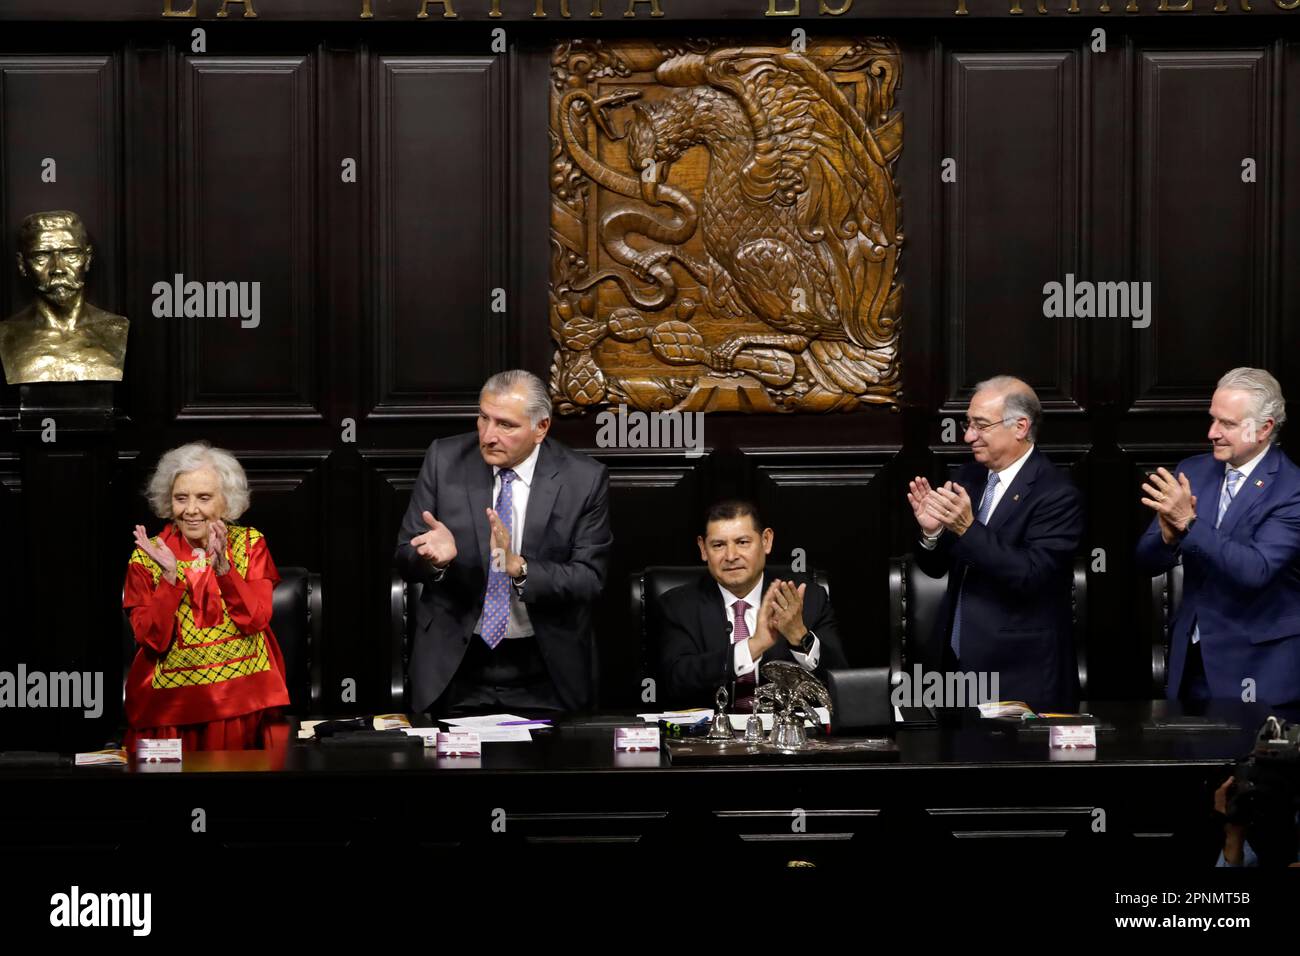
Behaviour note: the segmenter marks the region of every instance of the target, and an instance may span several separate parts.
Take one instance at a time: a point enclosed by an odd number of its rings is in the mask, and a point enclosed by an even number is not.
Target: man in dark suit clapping
[[[659,653],[661,700],[671,706],[713,706],[717,687],[735,682],[735,710],[751,710],[760,664],[771,660],[791,661],[820,676],[827,670],[846,666],[829,597],[809,576],[793,575],[783,581],[764,573],[774,538],[772,529],[764,527],[755,505],[748,501],[726,500],[710,507],[697,543],[710,573],[695,582],[675,588],[663,596],[652,624]]]
[[[515,370],[494,374],[481,390],[477,432],[438,440],[429,447],[398,535],[395,560],[405,579],[424,581],[410,668],[412,709],[443,714],[506,709],[576,711],[590,705],[592,608],[605,583],[612,538],[609,521],[607,468],[547,437],[553,410],[543,382],[527,371]]]
[[[1034,446],[1041,417],[1041,404],[1027,383],[1006,375],[979,383],[968,407],[964,438],[975,460],[962,466],[955,479],[935,489],[919,475],[910,484],[908,498],[922,535],[914,557],[921,569],[933,578],[947,574],[947,590],[935,632],[921,648],[925,664],[930,670],[997,673],[1001,698],[1022,700],[1037,709],[1075,706],[1078,693],[1077,670],[1071,636],[1071,585],[1073,556],[1083,533],[1084,520],[1080,493]]]

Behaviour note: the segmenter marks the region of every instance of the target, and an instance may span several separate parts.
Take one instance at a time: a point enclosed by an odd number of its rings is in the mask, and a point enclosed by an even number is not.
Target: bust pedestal
[[[80,431],[110,431],[113,427],[113,383],[106,381],[87,381],[83,382],[56,382],[23,384],[19,386],[20,408],[17,430],[27,432],[44,430],[52,419],[57,430]]]
[[[13,437],[21,456],[21,498],[27,526],[10,528],[14,546],[23,549],[18,576],[6,582],[11,601],[0,635],[0,670],[42,674],[49,698],[40,704],[5,710],[0,725],[0,749],[77,751],[101,747],[114,735],[120,716],[123,657],[121,586],[131,546],[129,528],[114,522],[113,481],[116,462],[113,382],[95,381],[19,384],[20,410]],[[96,701],[56,699],[52,689],[58,681],[88,693],[98,686]],[[56,676],[76,674],[74,682]]]

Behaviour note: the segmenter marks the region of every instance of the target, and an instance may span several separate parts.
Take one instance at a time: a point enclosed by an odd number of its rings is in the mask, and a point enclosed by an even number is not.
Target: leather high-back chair
[[[391,710],[396,713],[407,713],[410,706],[409,664],[417,621],[416,609],[423,593],[423,582],[406,582],[397,571],[393,571],[390,580],[390,646],[389,697]],[[596,641],[592,641],[591,651],[591,684],[589,692],[592,710],[598,706],[599,675]]]
[[[1171,640],[1170,629],[1183,595],[1183,567],[1179,563],[1166,573],[1154,576],[1150,582],[1150,601],[1152,626],[1150,638],[1151,650],[1151,690],[1153,699],[1163,699],[1166,693],[1168,657]]]
[[[423,582],[407,582],[394,570],[390,580],[390,641],[389,708],[398,714],[407,712],[409,704],[409,663],[416,625],[416,608],[423,592]]]
[[[274,588],[271,627],[284,657],[286,670],[286,682],[291,698],[290,713],[303,716],[319,713],[323,691],[321,650],[323,617],[323,599],[320,575],[300,567],[277,567],[281,580]],[[123,699],[125,695],[126,680],[137,649],[128,614],[123,612]]]
[[[924,573],[909,556],[891,558],[889,583],[890,603],[891,673],[896,676],[911,667],[916,655],[913,651],[919,635],[930,635],[935,627],[947,587],[947,576],[932,578]],[[1085,559],[1077,558],[1073,565],[1072,588],[1072,634],[1076,655],[1081,700],[1087,697],[1088,677],[1085,649],[1087,630],[1087,564]]]
[[[630,618],[636,624],[640,637],[642,674],[658,678],[658,649],[652,645],[649,623],[649,616],[653,608],[666,592],[680,586],[697,581],[703,576],[708,576],[707,565],[697,564],[685,566],[650,566],[639,572],[633,572],[630,576],[629,606]],[[765,575],[769,578],[789,579],[792,574],[790,565],[767,565]],[[824,572],[814,570],[810,573],[814,580],[830,596],[829,582]]]

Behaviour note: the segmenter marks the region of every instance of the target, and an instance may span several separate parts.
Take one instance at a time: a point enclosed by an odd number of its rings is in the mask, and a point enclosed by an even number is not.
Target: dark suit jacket
[[[944,649],[949,646],[958,590],[964,578],[960,666],[963,671],[998,673],[1000,698],[1022,700],[1037,709],[1076,706],[1078,693],[1077,666],[1073,645],[1070,608],[1073,557],[1085,528],[1080,494],[1067,477],[1035,448],[1003,495],[987,526],[976,521],[961,537],[945,530],[933,551],[917,545],[913,552],[918,566],[932,578],[948,574],[946,597],[934,633],[920,651],[926,670],[943,671]],[[989,469],[973,460],[961,467],[955,480],[965,488],[976,511],[986,488]]]
[[[734,679],[733,647],[725,603],[717,583],[705,570],[696,581],[665,592],[651,618],[651,637],[658,650],[660,703],[667,707],[713,707],[717,687]],[[763,594],[776,578],[807,584],[804,600],[804,623],[820,640],[819,664],[814,674],[823,680],[826,670],[847,667],[832,607],[824,590],[810,577],[770,568],[765,569]],[[775,645],[762,655],[762,663],[777,660],[796,662],[788,643],[779,635]]]
[[[425,710],[443,693],[460,664],[482,611],[489,567],[490,528],[484,510],[492,506],[493,471],[481,456],[476,432],[434,441],[428,450],[399,531],[395,561],[405,579],[426,582],[417,612],[417,627],[410,667],[413,710]],[[604,586],[612,541],[608,509],[608,477],[606,467],[548,437],[541,445],[528,502],[521,553],[528,563],[528,577],[522,593],[540,650],[561,702],[569,709],[582,709],[591,702],[592,607]],[[420,515],[426,509],[453,532],[458,553],[440,582],[434,582],[431,567],[410,546],[411,539],[427,530]]]
[[[1152,575],[1168,571],[1181,558],[1184,570],[1183,598],[1172,623],[1167,695],[1176,698],[1180,688],[1193,625],[1199,624],[1202,658],[1212,697],[1241,699],[1244,679],[1253,678],[1257,700],[1276,705],[1300,700],[1300,530],[1300,469],[1274,445],[1238,490],[1218,529],[1214,527],[1226,465],[1207,453],[1180,461],[1174,473],[1185,473],[1197,499],[1197,520],[1182,540],[1166,546],[1154,519],[1136,547],[1140,569]]]

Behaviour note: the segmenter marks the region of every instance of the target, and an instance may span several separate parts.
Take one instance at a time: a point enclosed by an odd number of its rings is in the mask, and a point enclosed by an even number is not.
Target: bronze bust
[[[28,215],[20,226],[17,259],[18,272],[32,283],[37,298],[26,308],[0,323],[0,358],[9,385],[40,382],[121,381],[129,323],[126,318],[98,308],[84,300],[83,291],[93,252],[82,221],[74,212],[50,211]]]

